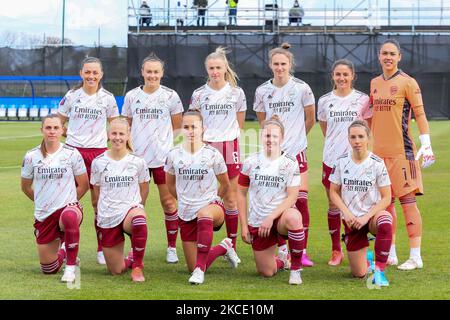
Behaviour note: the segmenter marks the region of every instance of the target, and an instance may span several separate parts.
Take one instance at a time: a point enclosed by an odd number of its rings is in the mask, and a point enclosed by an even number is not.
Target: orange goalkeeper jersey
[[[410,160],[414,160],[414,156],[416,149],[410,130],[411,112],[413,111],[416,116],[424,113],[421,91],[416,81],[411,77],[400,70],[389,79],[385,80],[382,74],[371,81],[370,90],[370,100],[373,111],[373,115],[371,127],[374,141],[373,152],[377,155],[383,158],[397,158]]]

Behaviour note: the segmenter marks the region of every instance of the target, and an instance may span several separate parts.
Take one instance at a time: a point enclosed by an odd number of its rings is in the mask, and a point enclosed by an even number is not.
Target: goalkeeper
[[[408,270],[421,269],[423,265],[420,250],[422,235],[422,219],[416,203],[415,195],[423,195],[421,171],[419,162],[422,157],[421,165],[423,169],[435,163],[435,158],[431,146],[429,127],[423,105],[421,92],[416,80],[411,77],[398,68],[398,64],[402,58],[400,46],[396,40],[388,39],[382,45],[379,52],[379,62],[382,69],[382,74],[371,81],[370,90],[370,99],[373,110],[373,117],[371,123],[374,141],[373,152],[384,160],[392,183],[392,200],[390,206],[386,209],[393,215],[393,229],[394,233],[387,263],[393,265],[398,264],[395,247],[395,233],[397,221],[394,204],[395,197],[399,199],[404,214],[410,248],[410,257],[406,262],[397,267],[401,270]],[[421,148],[417,151],[410,130],[410,124],[413,112],[420,132]]]

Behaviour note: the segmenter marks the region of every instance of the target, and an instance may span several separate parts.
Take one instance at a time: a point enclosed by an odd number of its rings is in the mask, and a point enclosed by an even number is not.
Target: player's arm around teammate
[[[243,241],[252,245],[257,270],[263,277],[271,277],[276,274],[277,270],[282,268],[291,270],[289,281],[290,284],[298,285],[302,283],[300,272],[305,236],[300,212],[294,208],[301,182],[300,173],[296,159],[282,152],[281,147],[284,134],[284,127],[275,115],[270,119],[263,122],[262,129],[262,139],[263,152],[252,155],[245,162],[239,178],[238,201],[238,209],[240,217],[242,237]],[[288,239],[291,258],[291,264],[286,253],[283,258],[275,257],[277,240],[281,236]],[[250,196],[250,207],[247,211],[247,196],[248,192]]]
[[[21,187],[26,196],[35,203],[35,234],[41,269],[44,274],[52,274],[57,273],[66,258],[66,266],[64,274],[61,280],[65,282],[73,282],[75,278],[75,269],[79,245],[79,226],[82,220],[82,209],[78,202],[89,189],[88,179],[85,166],[79,152],[75,149],[64,145],[60,141],[63,131],[62,121],[55,115],[49,115],[42,120],[41,130],[43,137],[42,144],[26,153],[23,163],[21,174]]]
[[[237,181],[241,165],[239,143],[240,130],[244,128],[245,120],[245,113],[247,108],[245,95],[243,89],[237,86],[238,77],[230,65],[226,56],[226,49],[222,47],[218,47],[215,51],[207,56],[205,60],[205,66],[208,76],[207,83],[193,92],[189,109],[192,110],[197,110],[201,112],[205,126],[204,141],[219,151],[222,155],[227,166],[227,172],[231,185],[230,196],[235,204],[227,208],[225,215],[225,222],[228,238],[232,239],[233,246],[236,250],[236,242],[238,230],[238,215],[235,202],[237,187]]]
[[[302,258],[302,265],[306,267],[310,267],[314,265],[306,253],[306,249],[308,241],[309,227],[308,184],[308,165],[306,156],[307,142],[307,135],[315,123],[315,100],[313,92],[307,83],[293,76],[295,63],[293,54],[289,50],[291,44],[285,43],[280,47],[272,49],[269,53],[269,65],[274,77],[257,88],[253,108],[257,115],[260,125],[274,114],[279,116],[285,127],[286,133],[283,145],[282,150],[294,157],[296,157],[300,168],[302,183],[296,204],[297,209],[301,212],[305,231],[305,249]],[[281,237],[278,242],[280,254],[286,254],[287,250],[286,243]]]
[[[86,166],[89,179],[91,175],[91,164],[93,160],[107,149],[107,134],[106,130],[107,122],[111,122],[115,118],[119,116],[117,104],[113,95],[102,87],[101,82],[103,75],[103,69],[100,59],[93,57],[87,57],[82,61],[80,70],[81,84],[68,92],[60,102],[57,113],[64,123],[68,122],[67,130],[65,129],[67,137],[66,144],[76,148],[82,156]],[[97,261],[100,265],[105,263],[100,241],[97,235]],[[94,225],[96,226],[96,213],[95,209],[98,205],[94,202],[95,198],[92,195],[92,184],[91,187],[91,199],[94,210]]]
[[[356,277],[364,277],[368,269],[366,257],[366,249],[369,245],[367,238],[368,231],[376,236],[375,245],[375,284],[382,286],[388,286],[389,284],[384,274],[386,264],[392,239],[392,217],[385,209],[389,205],[391,196],[389,176],[383,160],[369,151],[370,131],[365,121],[357,120],[348,127],[348,139],[352,150],[338,158],[330,177],[330,197],[334,204],[341,210],[345,228],[345,242],[350,263],[351,273]]]
[[[94,186],[94,195],[97,205],[98,217],[97,221],[99,233],[99,237],[102,242],[107,268],[112,275],[118,275],[130,268],[132,281],[139,282],[145,281],[143,271],[144,265],[143,261],[146,247],[147,235],[147,221],[144,206],[149,189],[148,182],[150,178],[145,162],[142,158],[132,154],[129,123],[124,119],[120,118],[112,121],[108,133],[108,137],[111,143],[111,148],[93,161],[91,182]],[[124,260],[124,233],[130,236],[132,251]]]
[[[431,146],[429,125],[426,116],[420,88],[416,80],[399,69],[398,65],[402,57],[400,45],[395,39],[388,39],[382,45],[379,52],[379,61],[383,74],[371,80],[371,100],[373,107],[372,129],[374,137],[374,152],[384,159],[392,182],[392,202],[388,209],[394,219],[394,235],[389,257],[388,264],[397,265],[398,261],[395,247],[397,219],[394,203],[395,197],[399,199],[405,219],[406,230],[409,238],[410,252],[409,260],[397,267],[401,270],[411,270],[424,267],[421,256],[422,222],[421,215],[416,203],[416,195],[422,195],[424,191],[419,161],[422,156],[422,168],[426,168],[436,162]],[[411,134],[410,127],[412,113],[414,113],[420,134],[421,147],[418,152]]]
[[[205,272],[218,256],[225,256],[233,268],[238,266],[237,256],[233,248],[231,239],[226,238],[218,245],[212,248],[213,232],[219,230],[224,222],[225,209],[236,204],[231,195],[231,188],[227,173],[227,168],[222,156],[218,150],[204,143],[202,139],[203,133],[202,115],[197,111],[187,111],[183,117],[182,125],[183,143],[172,149],[168,155],[165,167],[167,183],[170,191],[178,200],[178,204],[180,233],[186,262],[188,269],[192,274],[188,281],[192,284],[203,284]],[[217,180],[222,191],[223,203],[218,194]]]
[[[149,172],[158,188],[160,201],[163,210],[166,229],[167,244],[166,262],[171,263],[179,262],[176,250],[176,242],[178,231],[178,217],[176,201],[169,191],[165,179],[165,173],[163,168],[168,152],[173,146],[173,141],[181,126],[183,107],[177,92],[162,85],[161,81],[164,75],[164,62],[152,53],[143,60],[141,67],[141,74],[144,80],[144,84],[128,92],[125,97],[122,113],[128,120],[131,126],[131,131],[134,153],[145,159]]]
[[[341,212],[333,203],[330,199],[329,192],[330,187],[329,176],[336,161],[339,156],[351,150],[348,140],[348,135],[347,131],[348,127],[354,120],[361,119],[369,119],[372,115],[369,106],[369,96],[353,88],[356,75],[353,63],[346,59],[339,59],[332,65],[331,77],[334,90],[326,94],[321,97],[318,102],[318,119],[325,140],[323,152],[323,160],[322,183],[325,189],[328,200],[328,228],[332,242],[332,254],[328,264],[334,266],[341,264],[344,256],[342,252],[340,240],[341,220]]]

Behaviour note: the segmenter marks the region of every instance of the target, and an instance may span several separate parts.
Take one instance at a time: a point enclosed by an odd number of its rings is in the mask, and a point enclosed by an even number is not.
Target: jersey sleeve
[[[110,95],[109,95],[107,99],[107,118],[117,117],[120,115],[116,100],[115,100],[114,96]]]
[[[66,94],[61,100],[59,103],[58,109],[57,112],[66,117],[69,117],[71,107],[71,103],[70,98],[71,94],[70,91],[66,93]]]
[[[191,98],[189,106],[188,110],[196,110],[200,111],[200,94],[198,92],[194,92],[191,97]]]
[[[145,160],[141,158],[139,158],[138,177],[138,182],[141,183],[150,181],[150,176],[149,171],[146,164]]]
[[[169,102],[169,106],[170,114],[172,115],[181,113],[184,111],[182,103],[180,98],[178,94],[174,91],[170,98]]]
[[[425,113],[423,103],[421,91],[417,82],[415,79],[411,78],[406,88],[406,98],[410,104],[413,110],[415,116],[423,115]]]
[[[132,118],[131,101],[131,96],[128,92],[125,96],[124,101],[124,103],[122,107],[122,116],[130,118]]]
[[[327,120],[325,106],[325,100],[324,98],[320,98],[318,102],[318,106],[317,117],[319,121],[321,121],[326,122]]]
[[[329,177],[329,181],[337,185],[341,185],[341,175],[340,171],[339,160],[333,167],[333,168]]]
[[[365,94],[361,96],[361,116],[363,120],[369,119],[373,117],[373,109],[371,108],[370,101],[370,97]]]
[[[239,88],[237,102],[236,108],[237,112],[242,112],[247,110],[247,104],[245,94],[242,88]]]
[[[253,110],[256,112],[265,112],[263,97],[262,90],[258,88],[255,93],[254,103],[253,106]]]
[[[302,97],[302,102],[303,106],[315,105],[315,98],[313,93],[309,85],[305,84],[306,88],[305,87],[305,91]]]
[[[21,177],[27,179],[33,179],[34,175],[33,168],[32,158],[30,153],[27,153],[24,158],[22,164],[21,173]]]
[[[101,173],[99,169],[99,164],[98,160],[94,159],[91,166],[91,171],[90,184],[93,185],[99,186],[101,177],[100,178]]]
[[[218,150],[214,150],[214,157],[213,168],[215,175],[219,175],[227,172],[227,167],[224,159],[222,155]]]
[[[383,187],[391,185],[391,183],[387,169],[383,161],[378,165],[377,180],[377,184],[379,187]]]
[[[296,187],[301,185],[301,180],[300,171],[298,166],[296,162],[295,163],[291,168],[287,183],[287,187]]]
[[[79,176],[87,172],[85,164],[81,155],[77,149],[72,150],[74,151],[71,158],[72,165],[72,169],[74,174],[74,176]]]
[[[175,175],[175,169],[173,164],[172,153],[170,152],[167,157],[166,160],[164,168],[164,171],[172,175]]]

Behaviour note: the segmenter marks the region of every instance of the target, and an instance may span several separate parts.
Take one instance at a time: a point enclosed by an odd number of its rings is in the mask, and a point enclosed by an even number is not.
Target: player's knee
[[[359,271],[352,270],[352,275],[353,277],[362,279],[363,278],[366,276],[366,272],[365,272],[358,270]]]
[[[120,266],[115,266],[113,267],[108,267],[109,271],[110,272],[112,276],[117,276],[122,274],[126,269],[124,266],[118,267]]]
[[[171,213],[176,211],[176,209],[177,209],[175,200],[171,197],[168,197],[161,199],[161,205],[164,211],[164,212],[168,212]]]
[[[197,218],[210,218],[212,216],[210,212],[205,208],[200,209],[197,213]]]
[[[258,273],[263,277],[268,278],[273,277],[276,273],[276,269],[274,270],[265,269],[262,269],[258,270]]]
[[[290,211],[289,210],[286,214],[285,222],[286,224],[286,228],[289,230],[293,230],[300,229],[303,227],[302,224],[302,220],[301,216],[298,211],[294,210]]]

